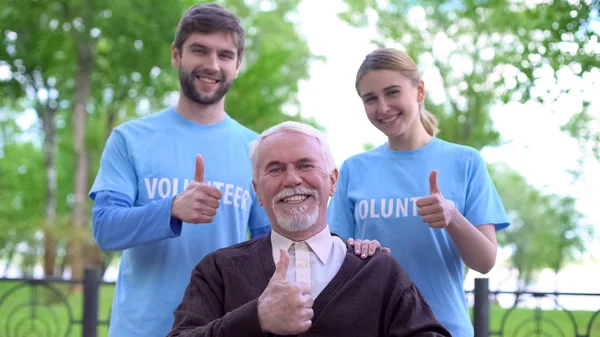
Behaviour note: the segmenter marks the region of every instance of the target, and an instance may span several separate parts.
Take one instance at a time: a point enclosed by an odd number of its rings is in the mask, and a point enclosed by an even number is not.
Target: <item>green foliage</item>
[[[498,233],[499,244],[512,248],[510,260],[512,265],[519,271],[519,277],[524,288],[533,281],[535,272],[544,268],[549,268],[557,272],[562,268],[564,264],[574,258],[577,253],[585,250],[586,239],[591,238],[591,227],[582,224],[583,218],[582,214],[575,209],[575,200],[570,197],[563,197],[551,194],[544,194],[527,184],[524,178],[516,172],[505,165],[497,164],[489,168],[491,174],[511,220],[511,228]]]
[[[374,149],[375,147],[375,145],[371,143],[366,143],[362,145],[364,146],[363,147],[364,151],[368,151]]]
[[[0,258],[10,257],[19,242],[28,242],[33,252],[39,250],[41,241],[33,235],[40,230],[43,223],[46,198],[46,179],[44,169],[42,121],[50,110],[56,114],[48,121],[56,126],[56,162],[57,172],[56,221],[54,231],[58,247],[64,247],[71,235],[70,225],[73,202],[75,163],[73,140],[73,112],[76,74],[80,45],[89,38],[92,43],[92,60],[91,91],[87,103],[86,149],[87,153],[89,185],[93,182],[106,139],[115,125],[166,108],[167,97],[178,90],[177,70],[171,67],[171,46],[178,21],[185,10],[199,1],[117,0],[100,1],[46,0],[5,0],[0,11],[0,66],[9,70],[10,77],[0,79],[0,122],[2,127],[0,137],[0,248]],[[297,95],[299,81],[308,78],[310,61],[321,58],[310,53],[306,39],[297,32],[293,20],[299,0],[274,1],[258,3],[240,0],[224,0],[219,2],[239,16],[247,34],[247,46],[241,72],[227,97],[226,110],[231,116],[250,128],[259,131],[287,119],[301,120]],[[24,116],[26,110],[34,110],[38,118],[29,130],[20,130],[14,120]],[[63,248],[57,259],[65,258]]]
[[[485,146],[498,144],[499,136],[495,130],[489,117],[489,109],[492,104],[511,101],[526,101],[532,98],[547,103],[555,101],[562,95],[576,91],[571,86],[560,86],[560,72],[566,72],[580,78],[598,67],[600,56],[597,51],[598,32],[590,29],[590,23],[600,7],[596,1],[552,1],[533,5],[508,0],[488,1],[471,0],[449,1],[427,0],[418,2],[395,0],[385,3],[372,0],[344,0],[349,8],[339,16],[354,26],[364,27],[375,12],[377,19],[376,25],[381,37],[373,43],[380,46],[399,45],[420,64],[421,68],[440,75],[445,96],[441,103],[427,102],[427,108],[438,116],[441,126],[440,137],[458,143],[467,144],[479,149]],[[564,129],[574,136],[581,137],[581,132],[587,132],[585,140],[596,142],[596,151],[600,135],[587,124],[578,122],[590,115],[587,111],[588,103],[584,97],[583,108]],[[550,89],[536,87],[542,79],[555,83]]]
[[[585,110],[572,116],[566,124],[562,126],[562,130],[574,137],[577,138],[582,148],[591,147],[591,149],[596,158],[600,158],[600,130],[597,126],[600,121],[600,115],[598,111],[594,116],[593,112],[588,109],[589,105],[589,102],[584,102]],[[573,172],[576,178],[580,172]]]
[[[300,1],[296,0],[271,2],[273,9],[268,11],[260,11],[255,8],[248,11],[244,10],[237,10],[243,21],[247,35],[247,50],[242,66],[243,71],[239,75],[226,99],[226,110],[233,117],[241,123],[254,130],[260,132],[271,126],[287,120],[306,121],[299,115],[300,107],[297,98],[298,82],[309,78],[309,62],[321,58],[313,55],[309,49],[306,39],[297,32],[294,22],[289,19]],[[312,124],[316,126],[314,121],[308,120]]]
[[[8,254],[15,249],[16,243],[32,237],[39,221],[44,218],[43,208],[44,192],[44,182],[43,159],[41,151],[30,142],[21,142],[17,141],[23,136],[23,132],[13,119],[15,115],[4,110],[0,115],[0,253]]]

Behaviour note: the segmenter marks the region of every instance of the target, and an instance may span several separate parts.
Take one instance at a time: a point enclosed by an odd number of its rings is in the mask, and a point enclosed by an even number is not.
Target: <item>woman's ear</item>
[[[420,103],[424,101],[426,94],[426,92],[424,82],[423,80],[420,80],[417,85],[417,101]]]

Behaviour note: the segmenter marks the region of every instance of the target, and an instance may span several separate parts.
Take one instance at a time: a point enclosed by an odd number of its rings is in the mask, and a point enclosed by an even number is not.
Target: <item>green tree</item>
[[[88,106],[94,104],[92,86],[98,74],[102,74],[102,65],[109,71],[139,80],[150,78],[156,64],[164,65],[165,61],[160,59],[165,53],[158,52],[161,46],[172,39],[172,35],[167,28],[172,26],[179,16],[178,3],[155,1],[120,1],[98,2],[91,0],[67,4],[72,10],[72,16],[66,16],[66,20],[76,20],[81,23],[81,29],[76,29],[65,37],[74,42],[72,52],[76,57],[76,72],[74,77],[73,108],[73,148],[75,156],[75,178],[72,220],[74,239],[70,248],[72,273],[74,277],[81,277],[85,263],[85,238],[89,236],[89,217],[87,193],[90,187],[89,176],[89,157],[86,141]],[[108,51],[98,48],[100,43],[114,47]],[[125,80],[122,85],[127,85],[129,81]],[[153,53],[153,57],[148,57],[148,53]]]
[[[583,215],[575,209],[575,200],[570,197],[563,197],[552,194],[544,194],[529,185],[521,175],[504,164],[498,164],[488,167],[505,206],[509,212],[511,223],[511,228],[498,234],[499,243],[512,249],[510,261],[512,266],[519,270],[520,288],[524,289],[533,281],[535,272],[545,268],[550,268],[557,273],[565,263],[571,260],[577,252],[584,252],[586,239],[591,237],[591,227],[583,224]]]
[[[316,125],[313,120],[305,120],[300,115],[300,104],[297,98],[298,83],[309,78],[309,65],[311,61],[323,59],[310,53],[306,39],[297,32],[295,24],[290,18],[296,11],[300,0],[287,0],[263,2],[263,6],[268,6],[267,10],[258,6],[247,4],[242,1],[223,1],[224,6],[231,9],[241,18],[246,34],[247,49],[242,66],[242,70],[226,99],[226,111],[242,124],[260,133],[271,126],[286,120],[306,121]]]
[[[168,97],[178,89],[177,70],[170,67],[170,48],[177,22],[185,10],[195,2],[125,1],[61,0],[30,1],[6,0],[0,13],[1,32],[6,38],[0,52],[0,64],[9,67],[12,77],[0,80],[0,91],[14,93],[16,103],[9,110],[20,116],[26,109],[35,109],[39,121],[25,134],[34,139],[32,145],[40,153],[53,154],[56,171],[56,218],[53,232],[58,234],[52,247],[59,247],[58,258],[52,258],[58,272],[64,270],[64,250],[68,251],[73,278],[80,277],[84,263],[107,265],[107,261],[88,245],[93,243],[89,228],[90,217],[87,193],[98,168],[99,159],[106,140],[113,127],[123,122],[164,108]],[[251,2],[228,0],[220,3],[240,16],[247,33],[247,50],[240,74],[228,96],[226,107],[228,113],[250,128],[258,131],[286,119],[301,119],[296,95],[299,81],[308,78],[308,64],[317,57],[310,53],[306,40],[298,34],[291,19],[299,0]],[[37,131],[46,131],[46,127],[55,127],[54,146],[38,138]],[[7,194],[20,194],[22,187],[11,184]],[[52,115],[45,114],[44,105],[53,107]],[[28,170],[43,170],[41,166],[28,166]],[[40,191],[42,200],[48,202],[47,196]],[[52,185],[48,174],[45,184]],[[23,155],[26,148],[20,147],[19,152]],[[8,224],[0,224],[0,228],[8,228]],[[52,97],[44,101],[38,97]],[[6,135],[13,140],[13,134]]]
[[[0,58],[11,74],[7,82],[1,83],[4,90],[11,90],[11,98],[13,102],[18,102],[14,109],[25,108],[32,108],[38,116],[43,137],[45,180],[45,217],[43,221],[44,237],[44,267],[45,275],[49,277],[54,275],[55,248],[56,192],[57,187],[56,172],[56,136],[55,117],[59,108],[58,102],[61,98],[57,86],[64,81],[70,72],[66,66],[69,61],[64,54],[57,50],[56,46],[61,44],[61,33],[56,28],[57,23],[48,12],[50,8],[48,2],[35,3],[27,12],[28,16],[18,14],[26,2],[19,2],[8,1],[0,14],[0,20],[5,24],[3,32],[5,37],[4,48],[0,48]]]
[[[18,133],[15,126],[7,126],[3,120],[0,124],[0,134],[3,138],[0,148],[0,221],[0,252],[7,263],[6,270],[15,255],[18,243],[23,242],[29,243],[32,250],[38,249],[34,239],[35,233],[40,231],[40,226],[44,218],[44,200],[45,196],[43,187],[44,171],[35,167],[43,167],[43,152],[31,142],[16,141],[16,137],[11,140],[11,128]]]
[[[435,104],[429,100],[427,107],[439,117],[441,126],[440,137],[456,142],[470,145],[479,149],[484,146],[498,144],[499,136],[495,130],[489,117],[489,109],[491,105],[509,101],[525,101],[536,99],[544,103],[553,102],[563,95],[573,93],[576,89],[559,85],[561,72],[581,78],[599,67],[600,56],[597,52],[598,32],[591,29],[590,24],[598,13],[600,4],[596,1],[572,1],[562,0],[532,4],[507,0],[493,1],[466,0],[454,1],[427,0],[418,2],[410,1],[392,0],[385,3],[373,0],[344,0],[349,8],[339,16],[354,26],[366,26],[369,22],[369,15],[374,13],[380,38],[373,42],[377,45],[386,46],[400,44],[422,67],[440,75],[445,96],[443,103]],[[585,135],[587,140],[597,140],[597,130],[590,129],[587,123],[594,115],[588,109],[590,101],[582,95],[582,103],[565,129],[575,136]],[[540,80],[551,81],[555,84],[550,88],[540,88]]]
[[[88,151],[88,114],[98,118],[106,118],[106,131],[114,124],[115,114],[122,109],[129,110],[146,95],[148,102],[155,103],[154,96],[163,97],[167,88],[157,83],[161,69],[169,66],[167,47],[172,39],[172,30],[181,13],[182,3],[168,3],[157,1],[85,1],[56,0],[51,1],[7,1],[2,13],[4,32],[8,37],[2,57],[12,70],[12,80],[21,83],[24,91],[35,88],[35,95],[42,91],[53,93],[47,101],[38,100],[31,105],[39,115],[44,133],[49,140],[44,147],[49,162],[47,183],[49,187],[56,187],[56,174],[52,168],[55,154],[54,123],[58,121],[71,126],[70,133],[63,129],[64,135],[72,137],[69,154],[74,156],[72,163],[75,169],[61,168],[70,172],[66,176],[74,180],[73,189],[67,194],[71,213],[70,250],[72,275],[77,278],[81,277],[86,255],[93,260],[98,260],[98,251],[86,246],[89,241],[89,217],[87,192],[90,186],[89,171],[90,157]],[[95,113],[96,108],[107,108],[105,113]],[[62,107],[62,116],[56,115],[58,108]],[[48,221],[54,217],[50,210],[47,216]],[[51,232],[47,231],[45,238],[51,238]],[[153,84],[153,91],[144,91]],[[48,261],[54,261],[53,256],[48,256]],[[54,267],[48,266],[47,275]],[[52,203],[53,198],[49,197],[47,203]],[[46,248],[54,248],[53,243]]]

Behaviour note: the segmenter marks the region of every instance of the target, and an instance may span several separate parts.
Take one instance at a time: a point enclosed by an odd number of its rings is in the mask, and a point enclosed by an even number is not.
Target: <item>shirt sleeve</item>
[[[253,238],[263,235],[267,233],[271,230],[271,224],[265,209],[259,204],[258,199],[254,191],[250,194],[252,194],[252,204],[249,217],[249,221],[248,225],[250,232],[250,237]]]
[[[132,200],[136,200],[137,196],[137,177],[134,166],[128,153],[126,142],[121,132],[115,129],[108,138],[103,152],[101,156],[100,167],[93,185],[89,194],[90,198],[94,200],[98,191],[105,190],[109,190],[119,192],[127,196]]]
[[[170,238],[176,237],[181,234],[182,224],[181,220],[171,217],[171,209],[174,196],[154,201],[146,205],[138,207],[133,207],[133,201],[126,195],[120,192],[103,190],[96,192],[95,199],[92,210],[92,226],[94,237],[99,247],[106,251],[121,250]]]
[[[327,216],[328,224],[332,232],[337,234],[344,239],[351,238],[355,238],[355,229],[356,225],[354,217],[354,205],[348,196],[349,176],[350,174],[347,162],[345,162],[340,169],[339,178],[337,182],[336,190],[328,205]]]
[[[499,195],[488,171],[485,162],[479,153],[474,150],[468,170],[468,181],[466,191],[466,197],[464,211],[464,215],[473,225],[477,226],[485,224],[494,224],[496,231],[501,230],[509,226],[509,220]]]
[[[216,266],[216,260],[209,255],[199,263],[192,273],[191,281],[186,289],[182,302],[174,311],[174,321],[172,330],[167,337],[215,337],[236,336],[243,332],[244,336],[252,337],[257,336],[264,337],[258,316],[258,299],[253,300],[234,310],[226,313],[222,297],[225,292],[223,280]]]

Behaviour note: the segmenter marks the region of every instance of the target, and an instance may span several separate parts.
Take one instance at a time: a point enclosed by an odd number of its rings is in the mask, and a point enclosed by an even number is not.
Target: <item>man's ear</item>
[[[262,200],[258,191],[257,184],[255,180],[253,178],[252,183],[253,187],[258,199],[259,205],[264,206]]]
[[[337,169],[335,167],[330,175],[330,185],[331,183],[330,192],[330,196],[331,198],[334,194],[336,190],[336,185],[338,178],[339,173]]]
[[[234,79],[237,79],[239,72],[241,68],[242,60],[243,62],[242,58],[238,57],[240,56],[238,54],[236,64],[236,69],[234,75]]]
[[[174,42],[172,45],[171,62],[173,67],[177,69],[178,69],[180,65],[181,53],[180,51],[175,44]]]

